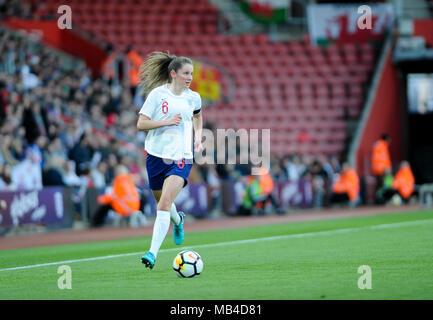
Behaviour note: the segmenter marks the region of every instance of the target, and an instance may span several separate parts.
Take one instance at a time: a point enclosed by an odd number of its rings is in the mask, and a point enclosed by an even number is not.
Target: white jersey
[[[169,89],[169,84],[165,84],[152,90],[147,97],[139,113],[144,115],[155,121],[166,120],[179,113],[182,117],[182,122],[177,126],[166,126],[154,129],[148,131],[145,141],[145,149],[148,153],[161,158],[174,160],[187,159],[193,159],[193,154],[192,150],[193,144],[193,125],[192,118],[194,113],[200,112],[201,108],[201,98],[199,94],[189,89],[185,89],[183,93],[178,96],[172,93]]]

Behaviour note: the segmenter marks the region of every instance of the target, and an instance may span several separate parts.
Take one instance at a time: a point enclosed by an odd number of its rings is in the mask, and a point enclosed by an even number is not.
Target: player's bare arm
[[[198,112],[200,113],[194,115],[193,117],[194,137],[194,151],[196,152],[200,152],[203,150],[202,141],[202,133],[203,123],[202,116],[202,112]]]
[[[140,114],[139,117],[137,124],[137,129],[140,131],[144,131],[159,128],[164,126],[168,126],[179,125],[182,119],[181,115],[179,114],[174,115],[172,118],[165,120],[152,120],[148,117],[144,115]]]

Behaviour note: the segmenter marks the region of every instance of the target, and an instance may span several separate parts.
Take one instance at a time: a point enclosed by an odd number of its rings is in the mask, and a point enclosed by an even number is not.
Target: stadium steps
[[[221,32],[229,34],[252,33],[256,33],[265,32],[265,25],[261,24],[255,22],[251,19],[241,10],[239,6],[235,1],[231,0],[209,0],[209,2],[219,9],[223,17],[226,18],[230,25],[230,29],[226,31],[222,26],[220,29]]]
[[[398,7],[398,14],[400,14],[402,18],[417,19],[430,18],[432,17],[432,13],[431,9],[433,5],[425,0],[401,0],[401,6]]]

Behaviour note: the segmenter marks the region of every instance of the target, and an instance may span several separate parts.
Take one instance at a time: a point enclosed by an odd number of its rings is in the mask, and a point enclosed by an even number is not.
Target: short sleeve
[[[194,109],[193,114],[197,114],[201,112],[202,103],[201,98],[199,94],[197,94],[195,98],[194,105]]]
[[[157,94],[156,90],[152,90],[146,98],[145,102],[144,102],[142,107],[138,113],[146,116],[151,119],[154,117],[154,112],[157,107]]]

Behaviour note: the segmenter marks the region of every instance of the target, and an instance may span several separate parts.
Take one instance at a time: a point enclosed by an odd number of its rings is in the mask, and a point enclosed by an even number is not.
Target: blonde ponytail
[[[173,70],[176,72],[186,63],[193,64],[191,59],[184,57],[178,57],[174,55],[167,53],[155,51],[149,54],[147,58],[142,64],[139,69],[139,73],[140,81],[139,85],[142,89],[142,93],[148,94],[151,90],[168,82],[170,83],[171,81],[170,71]]]
[[[170,62],[176,57],[167,53],[159,52],[152,52],[142,64],[139,69],[139,73],[140,81],[139,86],[143,89],[141,90],[147,94],[153,89],[170,81],[168,69]]]

